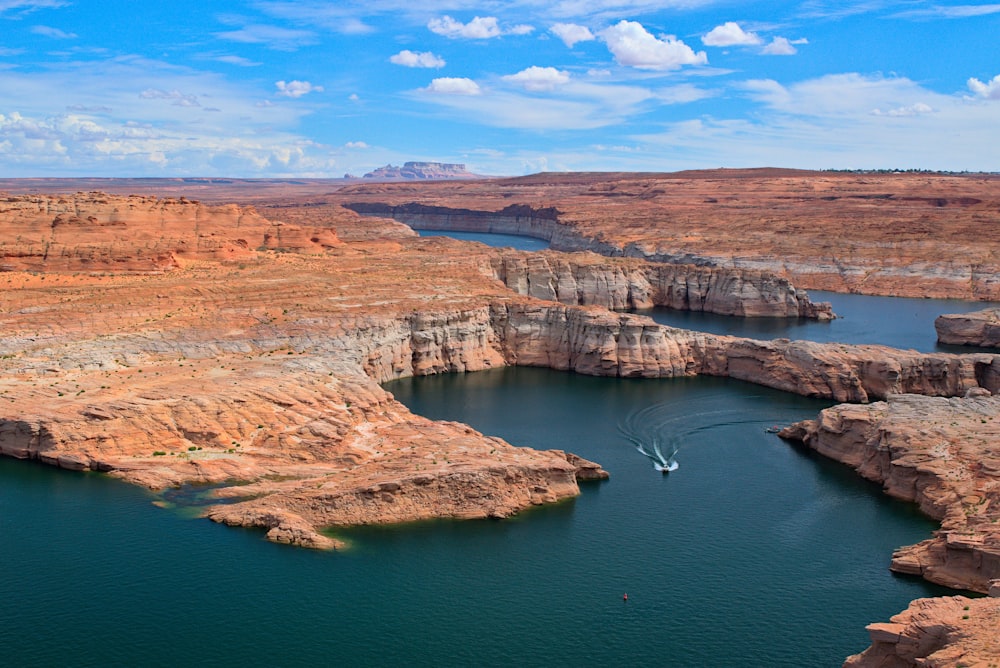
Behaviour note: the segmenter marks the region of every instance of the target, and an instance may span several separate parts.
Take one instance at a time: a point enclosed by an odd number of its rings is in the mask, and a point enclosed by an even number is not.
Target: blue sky
[[[136,2],[132,0],[0,0],[0,176],[129,176],[338,177],[408,160],[461,162],[477,173],[507,175],[566,170],[669,171],[692,168],[771,166],[806,168],[901,168],[1000,171],[1000,4],[903,0],[756,2],[721,0],[518,0],[503,2],[452,0],[280,0]]]

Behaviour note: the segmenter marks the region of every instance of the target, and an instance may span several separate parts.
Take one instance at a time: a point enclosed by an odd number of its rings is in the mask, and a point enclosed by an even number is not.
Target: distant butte
[[[430,162],[418,162],[408,161],[401,168],[389,164],[365,174],[364,179],[384,181],[390,180],[466,180],[487,178],[467,171],[465,164]]]

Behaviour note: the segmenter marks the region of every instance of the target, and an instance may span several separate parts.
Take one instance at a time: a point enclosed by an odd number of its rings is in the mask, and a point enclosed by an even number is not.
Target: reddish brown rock
[[[962,314],[949,314],[938,317],[935,321],[935,327],[939,343],[988,347],[1000,347],[1000,309],[985,309],[980,311]]]
[[[881,483],[889,495],[915,503],[928,515],[942,522],[933,538],[900,550],[893,556],[892,570],[919,575],[938,584],[988,593],[992,581],[1000,578],[1000,397],[940,398],[900,394],[870,405],[843,404],[823,411],[817,420],[800,423],[782,432],[782,436],[799,440],[822,454],[849,465],[864,477]]]
[[[233,205],[208,206],[196,201],[138,196],[121,197],[94,192],[62,196],[8,196],[0,199],[0,217],[6,228],[0,240],[0,271],[92,272],[111,271],[149,272],[176,269],[182,262],[194,260],[234,261],[252,259],[259,248],[320,253],[341,243],[331,229],[303,228],[265,219],[252,208]]]
[[[758,169],[754,170],[716,170],[662,174],[591,173],[587,174],[540,174],[521,178],[462,183],[431,184],[419,189],[410,184],[368,184],[343,187],[334,196],[353,207],[392,216],[417,228],[459,229],[527,234],[551,240],[556,250],[590,250],[603,255],[625,255],[672,263],[691,263],[767,271],[786,278],[800,288],[915,297],[947,297],[1000,300],[1000,224],[1000,179],[993,175],[897,174],[861,174]]]
[[[917,599],[903,612],[893,617],[891,623],[873,623],[867,627],[872,641],[871,647],[862,653],[848,658],[844,664],[845,668],[904,668],[918,666],[928,668],[983,667],[1000,665],[1000,599],[991,598],[977,599],[955,596],[948,597]]]

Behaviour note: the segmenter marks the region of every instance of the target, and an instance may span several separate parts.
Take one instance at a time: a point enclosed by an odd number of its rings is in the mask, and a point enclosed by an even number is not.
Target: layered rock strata
[[[482,182],[443,184],[421,190],[388,184],[343,187],[335,196],[353,206],[381,206],[380,212],[416,226],[487,231],[486,227],[551,239],[553,248],[566,251],[589,250],[604,255],[623,255],[664,262],[705,264],[766,271],[785,277],[801,288],[901,296],[1000,300],[999,228],[1000,178],[987,174],[863,174],[758,169],[754,170],[712,170],[666,174],[631,174],[615,173],[547,174]],[[537,212],[558,211],[554,220]]]
[[[872,640],[872,646],[863,653],[850,657],[844,664],[845,668],[902,668],[910,666],[921,666],[927,668],[948,668],[960,666],[1000,666],[1000,599],[972,599],[960,596],[935,598],[917,599],[903,612],[893,617],[890,622],[870,624],[867,628]]]
[[[959,314],[948,314],[940,316],[935,320],[935,327],[939,343],[976,346],[983,347],[1000,347],[1000,309],[992,308],[969,313]]]
[[[640,310],[660,306],[680,310],[748,317],[806,318],[828,320],[834,317],[829,303],[812,303],[804,290],[798,290],[786,280],[769,273],[687,265],[657,264],[624,260],[616,261],[590,253],[561,253],[542,252],[531,254],[506,254],[492,259],[492,270],[497,279],[519,294],[575,305],[597,305],[614,310]]]
[[[823,411],[817,420],[800,423],[781,432],[783,437],[799,440],[818,452],[850,466],[864,477],[882,484],[886,494],[917,504],[924,513],[941,522],[941,529],[932,538],[897,552],[892,559],[892,570],[919,575],[938,584],[987,593],[992,580],[1000,579],[1000,399],[981,390],[969,392],[969,397],[944,398],[902,394],[869,405],[843,404]]]
[[[253,208],[230,205],[209,206],[186,199],[160,199],[149,196],[114,196],[96,192],[60,196],[9,196],[0,198],[0,218],[6,228],[0,238],[0,271],[92,272],[109,271],[161,271],[175,269],[184,261],[197,260],[234,261],[252,259],[257,250],[269,249],[302,253],[320,253],[341,243],[334,232],[327,228],[290,226],[263,218]]]

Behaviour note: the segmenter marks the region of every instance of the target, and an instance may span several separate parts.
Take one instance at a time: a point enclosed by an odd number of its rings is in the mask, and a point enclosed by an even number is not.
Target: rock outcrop
[[[935,327],[939,343],[1000,348],[1000,309],[991,308],[969,313],[942,315],[935,320]]]
[[[917,666],[928,668],[948,668],[960,666],[1000,666],[1000,598],[972,599],[960,596],[919,599],[912,602],[907,610],[895,616],[887,623],[875,623],[867,626],[873,645],[863,653],[850,657],[844,664],[845,668],[903,668]]]
[[[1000,300],[999,227],[1000,177],[983,174],[860,174],[757,169],[753,170],[716,170],[667,174],[631,174],[615,173],[545,174],[509,179],[447,184],[418,192],[401,184],[356,185],[343,188],[336,196],[351,207],[379,206],[380,215],[388,215],[416,227],[509,232],[550,239],[553,250],[592,251],[602,255],[637,257],[660,262],[710,265],[766,271],[786,278],[801,288],[900,296]],[[525,212],[558,210],[556,220]]]
[[[804,291],[798,290],[787,281],[769,273],[689,265],[662,264],[607,258],[590,253],[563,253],[542,252],[530,254],[503,254],[492,260],[493,274],[515,292],[540,299],[575,305],[596,305],[613,310],[640,310],[660,306],[681,310],[747,317],[807,318],[825,320],[835,317],[828,303],[812,303]]]
[[[1000,398],[976,390],[965,398],[940,398],[912,395],[890,396],[887,401],[866,405],[844,404],[823,411],[817,420],[796,424],[780,433],[784,437],[799,440],[818,452],[853,467],[863,477],[881,483],[888,495],[918,504],[923,512],[942,523],[933,537],[914,546],[900,549],[893,557],[892,570],[918,575],[938,584],[988,593],[991,581],[1000,579]]]
[[[321,253],[342,243],[331,229],[298,227],[268,220],[251,208],[234,205],[209,206],[185,199],[159,199],[148,196],[114,196],[96,192],[61,196],[11,196],[0,198],[0,217],[5,227],[0,243],[0,271],[90,272],[113,271],[151,272],[176,269],[182,262],[195,260],[238,261],[254,258],[256,250],[268,248],[298,252]]]

